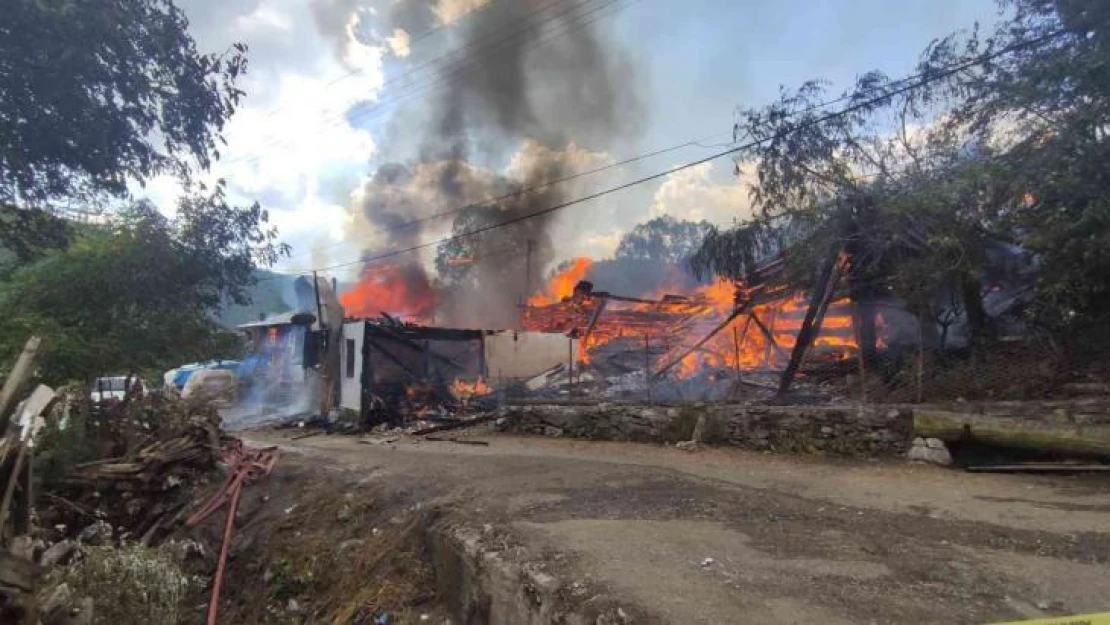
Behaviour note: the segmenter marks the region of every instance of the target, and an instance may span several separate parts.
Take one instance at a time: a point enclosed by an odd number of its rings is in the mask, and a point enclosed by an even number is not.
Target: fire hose
[[[227,516],[224,528],[222,542],[207,615],[207,625],[216,625],[218,613],[219,600],[228,557],[242,488],[245,482],[271,473],[279,457],[279,450],[275,447],[256,449],[246,447],[241,440],[237,439],[223,450],[222,460],[228,467],[228,477],[218,490],[192,515],[185,522],[186,527],[193,528],[227,504]]]

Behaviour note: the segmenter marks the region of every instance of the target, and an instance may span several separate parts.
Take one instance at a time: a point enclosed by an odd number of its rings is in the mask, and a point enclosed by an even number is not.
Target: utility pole
[[[520,299],[520,304],[523,306],[527,298],[532,292],[531,285],[532,258],[535,246],[535,239],[529,238],[526,242],[526,257],[524,283],[524,291]]]

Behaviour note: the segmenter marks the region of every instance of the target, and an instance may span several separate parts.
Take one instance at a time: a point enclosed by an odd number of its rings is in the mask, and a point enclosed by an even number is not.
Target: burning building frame
[[[548,291],[564,296],[533,297],[522,311],[522,326],[530,331],[561,332],[579,341],[581,349],[578,361],[581,367],[591,366],[607,377],[638,370],[643,373],[645,387],[664,377],[685,379],[701,375],[738,380],[747,372],[779,375],[778,392],[787,391],[804,360],[811,369],[837,370],[852,365],[860,350],[852,303],[840,287],[846,261],[840,256],[823,271],[812,293],[806,294],[789,287],[783,278],[785,261],[778,256],[762,264],[737,283],[720,280],[682,295],[660,292],[647,297],[632,297],[595,290],[591,281],[578,280],[567,294],[566,278],[586,275],[585,268],[576,264],[554,277]]]

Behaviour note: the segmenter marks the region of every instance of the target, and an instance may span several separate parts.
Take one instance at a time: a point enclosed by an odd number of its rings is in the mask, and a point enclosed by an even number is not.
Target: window
[[[355,370],[355,339],[346,339],[345,343],[346,363],[346,378],[353,378]]]

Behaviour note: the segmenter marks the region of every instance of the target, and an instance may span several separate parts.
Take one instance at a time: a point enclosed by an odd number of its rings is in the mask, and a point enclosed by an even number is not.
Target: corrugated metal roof
[[[293,317],[298,313],[291,311],[290,312],[275,314],[260,320],[239,325],[238,329],[246,329],[258,327],[264,327],[282,325],[291,325],[293,322]]]

